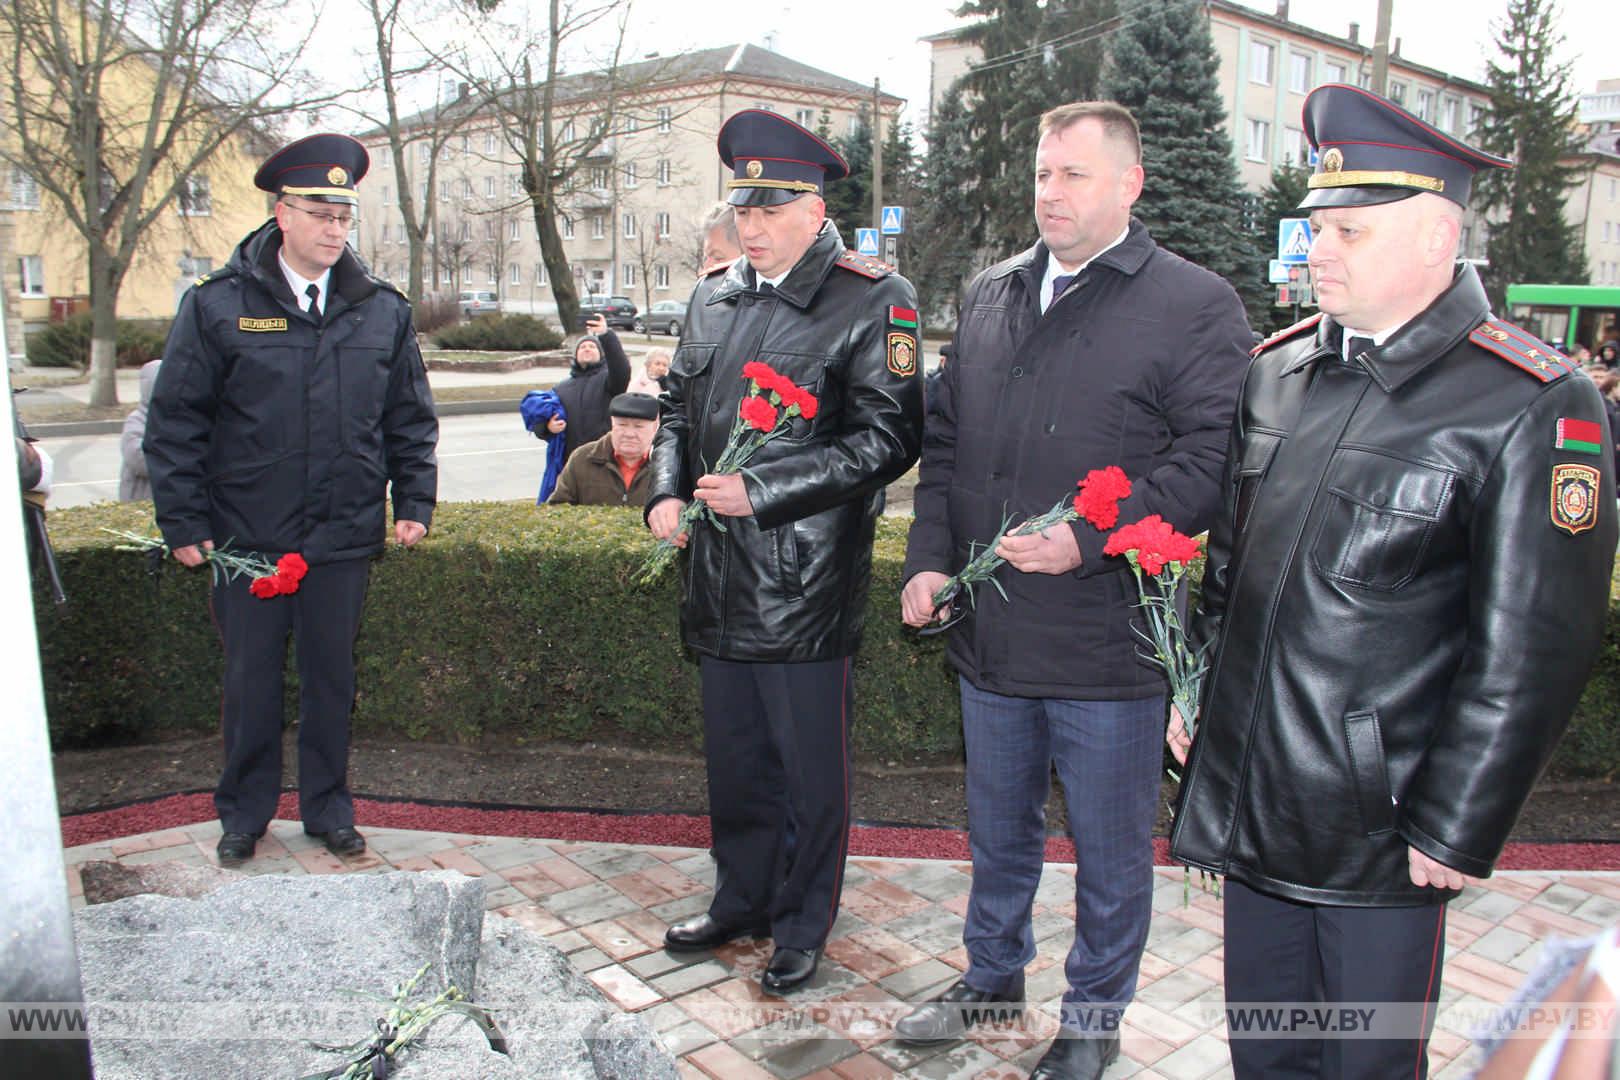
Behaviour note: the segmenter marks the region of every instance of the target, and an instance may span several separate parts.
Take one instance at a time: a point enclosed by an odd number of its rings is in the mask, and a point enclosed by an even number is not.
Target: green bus
[[[1507,288],[1508,320],[1524,327],[1541,339],[1571,354],[1582,344],[1595,353],[1603,342],[1620,337],[1620,287],[1609,286],[1538,284],[1514,284]]]

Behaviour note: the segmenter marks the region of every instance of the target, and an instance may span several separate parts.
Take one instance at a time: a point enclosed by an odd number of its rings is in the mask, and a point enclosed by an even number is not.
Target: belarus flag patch
[[[1602,453],[1602,428],[1598,422],[1566,417],[1557,419],[1556,430],[1555,449],[1598,455]]]

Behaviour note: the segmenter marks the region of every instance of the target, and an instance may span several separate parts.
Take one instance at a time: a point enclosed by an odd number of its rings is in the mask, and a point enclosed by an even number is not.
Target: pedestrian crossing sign
[[[879,257],[879,234],[877,228],[856,228],[857,238],[857,245],[856,249],[859,254],[875,258]]]
[[[1305,264],[1308,260],[1308,255],[1312,240],[1312,233],[1308,219],[1294,219],[1284,218],[1278,222],[1278,240],[1277,257],[1283,264]]]
[[[898,206],[882,206],[881,211],[881,232],[885,235],[897,235],[903,232],[904,207]]]

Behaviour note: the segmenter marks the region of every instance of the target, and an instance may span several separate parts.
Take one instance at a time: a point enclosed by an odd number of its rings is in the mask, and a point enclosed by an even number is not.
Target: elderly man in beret
[[[159,528],[178,561],[197,568],[219,544],[274,560],[298,554],[308,569],[295,591],[264,597],[252,594],[247,577],[215,578],[210,605],[224,648],[222,716],[226,762],[214,796],[223,831],[216,850],[222,866],[249,860],[276,809],[282,775],[283,671],[288,636],[296,637],[299,672],[298,782],[302,827],[340,857],[364,852],[347,783],[350,714],[355,692],[354,650],[371,559],[385,548],[386,500],[393,499],[395,542],[411,547],[427,533],[436,500],[436,417],[406,298],[370,273],[347,244],[357,205],[355,187],[370,165],[365,147],[349,136],[319,133],[272,153],[255,175],[256,186],[275,195],[274,217],[244,239],[223,268],[201,277],[180,301],[150,402],[144,446]]]
[[[610,430],[607,434],[578,448],[566,462],[553,492],[547,501],[551,504],[597,505],[644,507],[647,497],[650,475],[645,467],[658,423],[658,403],[654,397],[643,393],[626,393],[615,396],[609,403]]]
[[[1493,317],[1474,268],[1456,261],[1462,219],[1474,174],[1511,163],[1472,148],[1368,91],[1336,83],[1315,89],[1304,104],[1304,127],[1321,160],[1303,203],[1315,232],[1308,259],[1322,312],[1259,345],[1236,413],[1194,636],[1209,645],[1207,678],[1171,842],[1175,858],[1225,876],[1225,993],[1235,1010],[1263,1003],[1357,1003],[1358,1029],[1246,1036],[1233,1023],[1231,1054],[1237,1077],[1423,1077],[1441,981],[1447,901],[1492,870],[1520,810],[1570,717],[1602,642],[1617,529],[1608,421],[1597,389],[1569,361],[1522,329]],[[1169,734],[1173,752],[1185,759],[1189,742],[1176,717]]]

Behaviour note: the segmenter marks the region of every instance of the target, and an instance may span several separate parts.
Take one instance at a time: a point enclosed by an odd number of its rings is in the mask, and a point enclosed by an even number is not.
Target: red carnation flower
[[[1104,468],[1091,470],[1078,484],[1079,493],[1074,500],[1074,506],[1077,513],[1099,530],[1111,529],[1118,521],[1118,502],[1131,494],[1132,486],[1128,476],[1117,466],[1110,465]]]
[[[777,410],[762,397],[750,395],[742,400],[740,407],[740,414],[745,422],[758,431],[767,433],[773,430],[777,423]]]
[[[300,554],[294,552],[283,555],[277,562],[277,575],[286,577],[295,583],[301,582],[308,570],[308,565]]]
[[[1156,575],[1170,562],[1188,563],[1199,553],[1197,541],[1177,531],[1159,515],[1150,515],[1130,525],[1122,527],[1109,537],[1104,548],[1104,555],[1120,555],[1135,552],[1137,561],[1143,572],[1151,576]]]
[[[281,593],[279,582],[280,575],[268,575],[256,578],[249,585],[250,592],[254,597],[262,599],[273,598]]]
[[[742,370],[742,376],[760,384],[762,388],[766,386],[768,382],[776,376],[776,372],[769,365],[759,361],[751,361],[744,364]]]
[[[817,398],[807,391],[798,390],[797,401],[801,414],[807,421],[815,418],[819,407]]]

